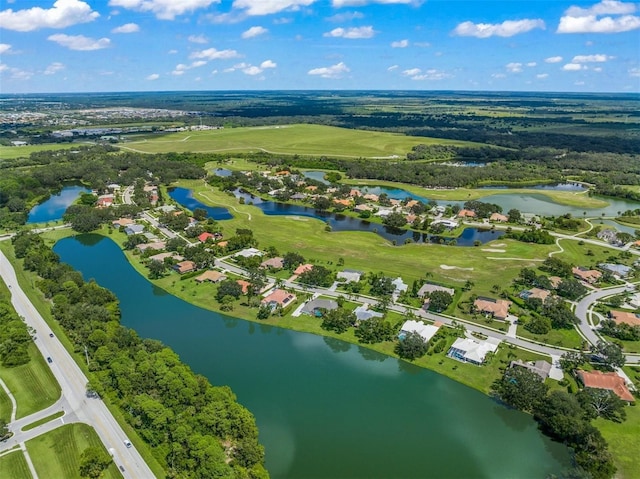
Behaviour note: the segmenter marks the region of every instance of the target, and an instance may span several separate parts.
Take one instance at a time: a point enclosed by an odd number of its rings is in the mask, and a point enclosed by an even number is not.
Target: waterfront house
[[[336,301],[329,299],[321,299],[317,298],[307,302],[302,309],[301,312],[309,315],[316,316],[322,316],[322,311],[334,310],[338,308],[338,305]]]
[[[500,340],[493,338],[489,338],[483,341],[470,338],[458,338],[452,345],[447,354],[451,358],[470,363],[480,365],[484,362],[488,353],[495,353],[500,343]]]
[[[196,263],[192,261],[186,260],[184,260],[174,265],[172,268],[180,274],[183,274],[194,271],[197,269]]]
[[[261,300],[261,304],[269,306],[272,310],[278,306],[284,308],[293,303],[297,298],[295,294],[289,292],[282,289],[276,289]]]
[[[217,283],[226,279],[227,276],[217,271],[211,270],[207,270],[200,275],[195,278],[195,282],[201,283],[205,281],[208,281],[212,283]]]
[[[545,381],[549,376],[552,365],[548,362],[544,360],[538,360],[534,362],[525,362],[519,359],[516,361],[511,361],[509,367],[511,368],[515,367],[519,367],[527,369],[541,377],[542,381]]]
[[[354,311],[357,321],[365,321],[371,319],[372,317],[376,317],[380,318],[384,317],[384,314],[375,311],[369,310],[367,304],[364,304],[357,307]]]
[[[461,218],[474,218],[477,216],[475,212],[471,210],[466,209],[462,209],[458,212],[457,216]]]
[[[164,253],[159,253],[151,256],[150,255],[148,259],[152,261],[165,262],[163,261],[167,258],[171,258],[176,261],[183,261],[184,259],[183,257],[173,252],[162,252]]]
[[[479,312],[490,315],[496,319],[502,320],[506,319],[509,313],[509,309],[512,303],[507,300],[497,299],[482,297],[478,297],[474,302],[474,309]]]
[[[131,219],[127,218],[119,218],[119,219],[112,221],[112,226],[115,228],[125,227],[134,223],[135,222]]]
[[[629,390],[623,378],[614,372],[589,371],[577,370],[576,375],[584,387],[598,389],[602,389],[611,391],[621,399],[628,402],[633,402],[636,400]]]
[[[507,216],[496,212],[490,216],[489,220],[493,222],[506,222],[510,219]]]
[[[437,332],[442,325],[442,323],[438,322],[431,324],[424,324],[422,321],[408,320],[402,324],[398,337],[403,340],[407,334],[415,332],[420,335],[425,342],[429,342],[432,338]]]
[[[242,294],[247,294],[251,285],[251,283],[245,280],[239,280],[241,279],[237,280],[236,279],[236,283],[240,285],[242,289]]]
[[[160,251],[165,249],[166,245],[167,244],[163,241],[155,241],[157,242],[146,243],[140,244],[136,246],[136,250],[137,249],[141,252],[148,250]]]
[[[127,226],[126,225],[124,232],[128,235],[140,234],[144,232],[144,226],[139,224],[131,224]]]

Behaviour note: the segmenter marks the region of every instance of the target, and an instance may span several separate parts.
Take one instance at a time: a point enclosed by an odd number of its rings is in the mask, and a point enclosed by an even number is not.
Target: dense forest
[[[80,273],[63,263],[38,235],[23,232],[13,238],[15,255],[23,260],[24,268],[40,275],[38,286],[52,303],[52,315],[64,329],[78,353],[86,346],[90,367],[92,388],[118,406],[127,420],[150,446],[154,455],[166,470],[169,477],[182,478],[268,478],[264,465],[264,450],[258,442],[258,431],[252,414],[238,403],[235,396],[228,387],[213,387],[205,377],[193,373],[172,350],[157,341],[139,338],[134,331],[119,324],[120,314],[117,298],[108,290],[91,281],[85,282]]]

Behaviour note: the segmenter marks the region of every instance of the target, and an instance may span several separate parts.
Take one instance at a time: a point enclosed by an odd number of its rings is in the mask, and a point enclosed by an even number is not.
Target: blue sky
[[[0,5],[0,93],[114,91],[280,89],[370,89],[640,92],[640,3],[622,1],[542,0],[465,1],[459,0],[257,0],[1,0]]]

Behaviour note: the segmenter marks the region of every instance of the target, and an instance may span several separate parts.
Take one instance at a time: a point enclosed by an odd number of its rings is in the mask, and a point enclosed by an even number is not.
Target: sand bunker
[[[497,243],[492,246],[497,247],[504,247],[508,245],[505,243]]]
[[[487,252],[501,253],[505,253],[507,251],[503,249],[487,248],[485,248],[481,250]]]
[[[450,270],[460,270],[473,271],[474,268],[470,267],[471,268],[466,268],[454,266],[447,265],[445,264],[441,264],[440,267],[441,269]]]

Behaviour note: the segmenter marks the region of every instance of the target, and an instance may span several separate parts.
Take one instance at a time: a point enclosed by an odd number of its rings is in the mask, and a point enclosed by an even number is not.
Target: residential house
[[[589,371],[577,370],[576,375],[584,387],[598,389],[602,389],[611,391],[621,399],[628,402],[634,402],[635,398],[629,390],[623,378],[614,372]]]
[[[125,227],[129,225],[134,224],[133,220],[129,218],[119,218],[119,219],[112,221],[112,226],[115,228]]]
[[[137,245],[136,248],[141,252],[148,250],[160,251],[165,249],[166,245],[167,244],[163,241],[155,241],[157,242],[146,243]]]
[[[140,234],[144,232],[144,226],[139,224],[131,224],[127,226],[126,225],[124,232],[128,235]]]
[[[334,204],[341,205],[348,207],[352,204],[350,199],[335,199],[333,200]]]
[[[595,284],[602,276],[602,272],[595,270],[591,270],[581,267],[573,267],[572,272],[575,278],[586,282],[590,284]]]
[[[297,299],[296,295],[287,291],[280,289],[276,289],[261,300],[261,304],[269,306],[272,310],[278,306],[284,308],[288,306],[293,303]]]
[[[597,238],[603,241],[605,241],[613,245],[620,245],[621,243],[617,237],[617,231],[610,229],[603,229],[596,234]]]
[[[548,361],[542,360],[538,360],[534,362],[525,362],[520,359],[516,361],[511,361],[509,366],[510,368],[517,367],[521,367],[527,369],[541,377],[542,381],[545,381],[549,376],[550,371],[552,366]]]
[[[99,208],[103,208],[112,206],[114,202],[114,195],[110,194],[108,195],[103,195],[99,197],[95,205]]]
[[[255,248],[247,248],[235,254],[234,256],[241,256],[247,258],[248,258],[256,256],[262,256],[263,254],[261,251]],[[220,243],[218,243],[218,246],[220,246]]]
[[[612,310],[608,313],[611,320],[612,320],[617,324],[627,324],[631,326],[640,326],[640,317],[636,314],[632,312],[626,311],[620,311]]]
[[[180,262],[175,264],[172,268],[180,274],[183,274],[194,271],[197,269],[196,263],[192,261],[186,260]]]
[[[301,264],[294,270],[294,274],[296,275],[300,275],[306,272],[311,270],[313,267],[313,265],[311,264]]]
[[[445,227],[449,229],[453,229],[459,226],[459,223],[456,221],[448,219],[440,219],[432,221],[431,225],[435,225],[440,224],[444,225]]]
[[[440,291],[448,293],[453,296],[455,294],[455,290],[453,288],[449,288],[430,283],[425,283],[417,292],[418,297],[424,297],[429,294],[436,291]]]
[[[364,195],[363,198],[369,201],[378,202],[379,200],[379,196],[374,194],[368,193]]]
[[[208,281],[213,283],[217,283],[226,279],[227,279],[227,276],[217,271],[211,270],[207,270],[200,275],[195,278],[195,282],[201,283],[205,281]]]
[[[461,218],[474,218],[477,216],[475,212],[471,210],[466,209],[462,209],[458,212],[457,216]]]
[[[215,238],[213,234],[208,232],[203,232],[198,236],[198,240],[202,243],[204,243],[209,239],[211,239],[213,242],[214,238]]]
[[[555,289],[557,289],[560,284],[563,280],[561,277],[555,276],[551,276],[548,278],[552,288]]]
[[[354,207],[354,211],[359,212],[369,211],[373,211],[375,209],[373,206],[366,204],[359,204]]]
[[[336,274],[337,279],[344,279],[346,283],[352,282],[356,282],[360,281],[360,279],[363,273],[361,271],[346,269]]]
[[[164,253],[160,253],[150,256],[149,255],[149,260],[154,261],[163,262],[167,258],[171,258],[176,261],[183,261],[184,259],[183,257],[173,252],[162,252]]]
[[[551,293],[548,290],[535,287],[530,289],[522,291],[519,295],[520,298],[525,299],[540,299],[544,303]]]
[[[282,257],[274,257],[266,260],[261,263],[260,266],[261,268],[282,269],[284,266],[284,261]]]
[[[236,280],[236,283],[240,285],[242,288],[242,294],[247,294],[251,285],[251,283],[245,280]]]
[[[624,278],[630,275],[633,270],[631,267],[620,264],[600,263],[598,267],[611,273],[616,276]]]
[[[509,313],[511,302],[507,300],[479,297],[474,302],[474,309],[482,313],[489,314],[496,319],[505,320]]]
[[[395,279],[390,283],[394,286],[394,290],[396,294],[398,294],[402,292],[406,292],[408,289],[408,284],[404,283],[401,277],[398,277]]]
[[[359,190],[355,189],[351,189],[349,193],[349,196],[353,198],[354,197],[358,197],[362,196],[362,194]]]
[[[384,317],[384,314],[375,311],[369,310],[367,304],[362,304],[364,305],[358,306],[354,311],[355,316],[358,321],[365,321],[371,319],[372,317],[376,317],[380,318]]]
[[[403,339],[408,334],[413,332],[419,334],[425,342],[431,341],[429,340],[434,336],[442,325],[442,323],[438,322],[431,324],[424,324],[422,321],[408,320],[402,324],[398,338]]]
[[[290,199],[293,200],[298,200],[296,201],[304,200],[306,197],[306,195],[302,193],[296,193],[292,195],[291,195]]]
[[[321,316],[323,310],[334,310],[338,308],[338,305],[336,301],[329,299],[318,299],[318,298],[307,302],[302,309],[301,312],[309,315],[316,316]]]
[[[509,220],[508,216],[495,212],[490,216],[489,220],[495,222],[506,222]]]
[[[500,343],[499,339],[490,337],[484,341],[470,338],[458,338],[452,345],[447,354],[451,358],[470,363],[480,365],[484,362],[488,353],[495,353]]]

